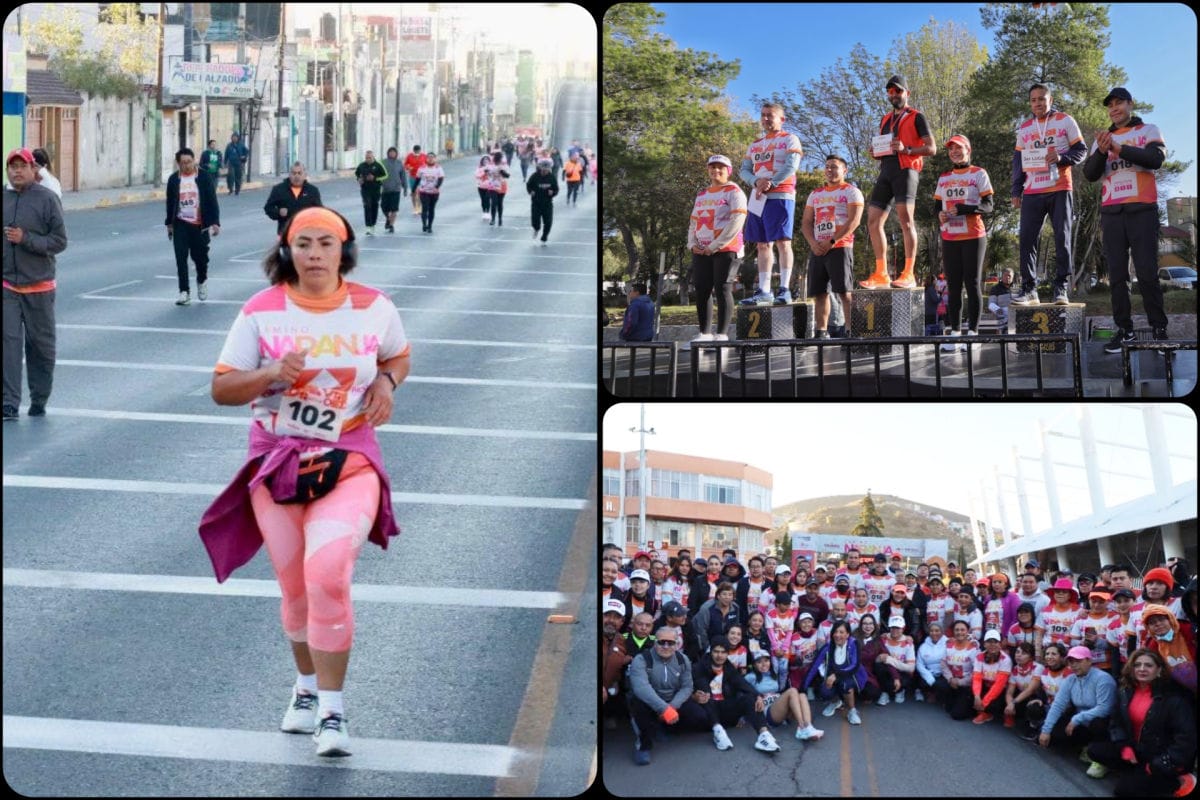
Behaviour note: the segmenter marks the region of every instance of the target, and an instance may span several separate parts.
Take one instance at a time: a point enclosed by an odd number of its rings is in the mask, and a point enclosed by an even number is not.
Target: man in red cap
[[[896,207],[904,241],[905,254],[903,271],[890,285],[895,288],[913,288],[917,285],[913,273],[918,243],[914,212],[918,179],[924,157],[936,154],[936,144],[930,128],[922,113],[908,105],[909,93],[903,78],[894,74],[884,86],[893,110],[882,118],[877,136],[872,139],[872,155],[880,161],[881,169],[869,199],[868,214],[868,229],[875,257],[875,272],[859,285],[868,289],[888,287],[886,243],[884,225],[894,202]]]
[[[3,254],[3,421],[17,420],[22,396],[22,356],[27,367],[30,393],[29,416],[43,416],[52,387],[56,348],[56,335],[54,311],[56,282],[56,255],[67,247],[67,237],[60,202],[53,192],[36,182],[35,156],[28,148],[17,148],[8,153],[6,164],[8,183],[4,191],[3,209],[4,231]]]

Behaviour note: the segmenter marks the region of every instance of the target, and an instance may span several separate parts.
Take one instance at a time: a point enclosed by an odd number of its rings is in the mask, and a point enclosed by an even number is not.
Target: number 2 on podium
[[[751,326],[746,338],[761,338],[758,329],[761,320],[761,313],[758,311],[752,311],[749,315]]]

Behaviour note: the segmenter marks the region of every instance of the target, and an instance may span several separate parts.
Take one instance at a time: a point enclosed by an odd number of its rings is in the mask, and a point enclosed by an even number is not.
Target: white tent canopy
[[[985,554],[971,563],[995,562],[1019,555],[1102,538],[1195,518],[1197,511],[1197,480],[1190,480],[1171,487],[1167,492],[1144,496],[1110,509],[1032,535],[1019,537]]]

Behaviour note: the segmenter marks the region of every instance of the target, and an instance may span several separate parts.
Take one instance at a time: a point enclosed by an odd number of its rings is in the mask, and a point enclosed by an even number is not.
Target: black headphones
[[[344,260],[356,257],[355,234],[350,223],[345,217],[335,210],[326,208],[343,222],[348,237],[346,241],[342,243],[341,258]],[[280,234],[278,251],[279,259],[283,262],[292,264],[292,255],[290,247],[287,243],[289,229],[297,216],[290,216]]]

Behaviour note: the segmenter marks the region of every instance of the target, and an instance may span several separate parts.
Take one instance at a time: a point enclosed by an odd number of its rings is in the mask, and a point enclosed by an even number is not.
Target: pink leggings
[[[370,465],[361,455],[351,454],[335,489],[323,498],[306,504],[277,504],[264,484],[256,488],[251,497],[252,507],[280,585],[282,594],[281,614],[284,631],[293,642],[307,642],[314,649],[329,652],[344,652],[350,650],[354,628],[353,611],[350,600],[350,586],[354,563],[373,525],[379,502],[380,480]]]

